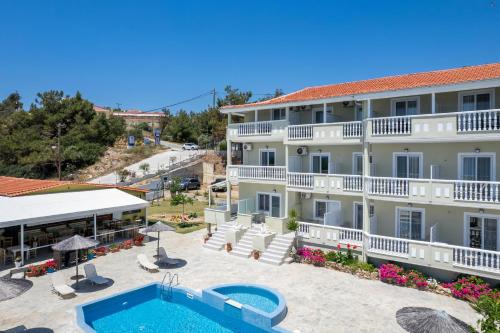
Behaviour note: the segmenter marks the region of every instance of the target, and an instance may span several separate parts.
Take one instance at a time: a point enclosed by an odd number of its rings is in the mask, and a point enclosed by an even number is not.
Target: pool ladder
[[[172,297],[172,289],[174,280],[174,278],[176,283],[175,286],[179,285],[179,278],[177,273],[172,274],[171,272],[166,272],[162,280],[161,287],[161,294],[162,298],[166,295],[168,298]],[[168,284],[166,284],[166,280],[168,276]],[[165,295],[165,291],[167,292]]]

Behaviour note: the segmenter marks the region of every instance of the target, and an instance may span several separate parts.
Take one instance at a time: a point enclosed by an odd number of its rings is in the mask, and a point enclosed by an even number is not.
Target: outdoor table
[[[13,253],[14,258],[14,260],[17,256],[18,251],[20,254],[21,250],[21,246],[19,245],[15,245],[17,246],[11,246],[6,249]],[[25,244],[24,247],[24,251],[27,252],[26,255],[26,259],[29,259],[29,251],[31,248],[30,246]]]

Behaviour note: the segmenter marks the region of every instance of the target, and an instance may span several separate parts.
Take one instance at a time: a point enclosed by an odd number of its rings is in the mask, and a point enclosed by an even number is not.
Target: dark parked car
[[[227,180],[224,178],[217,178],[210,184],[212,185],[211,187],[213,192],[220,192],[218,191],[226,192],[227,190],[227,186],[225,182]]]
[[[181,180],[180,185],[181,189],[184,190],[193,190],[191,189],[197,190],[201,188],[201,184],[199,180],[196,178],[185,178]]]

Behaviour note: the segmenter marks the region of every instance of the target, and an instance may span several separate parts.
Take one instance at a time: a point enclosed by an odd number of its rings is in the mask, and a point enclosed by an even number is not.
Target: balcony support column
[[[286,182],[285,184],[285,192],[284,213],[284,217],[287,218],[288,218],[289,212],[288,213],[289,207],[289,193],[286,186]],[[289,146],[287,145],[285,145],[285,179],[287,179],[288,168],[289,150]],[[288,106],[287,109],[288,111]]]
[[[256,108],[255,113],[255,122],[258,122],[258,111]]]
[[[367,117],[370,118],[372,117],[372,110],[371,99],[368,99],[367,101],[366,99]]]
[[[370,202],[368,198],[368,190],[367,177],[369,177],[371,172],[370,154],[370,150],[369,143],[365,140],[363,140],[363,198],[363,238],[362,257],[363,261],[367,262],[367,254],[368,240],[366,235],[370,233],[371,229],[370,222]],[[364,139],[366,136],[367,126],[364,126]],[[368,110],[371,114],[370,103],[368,99]]]
[[[230,177],[229,173],[230,167],[232,164],[232,144],[231,140],[227,139],[226,142],[227,142],[226,163],[226,187],[227,185],[226,197],[227,203],[226,201],[227,207],[227,209],[230,213],[231,209],[231,184]]]
[[[435,94],[434,92],[433,92],[431,95],[431,110],[432,114],[435,114],[436,112]]]
[[[323,106],[323,123],[324,123],[328,122],[326,121],[327,111],[327,103],[324,103]]]
[[[232,114],[230,113],[228,113],[228,125],[232,124]]]
[[[288,123],[289,121],[290,107],[286,107],[285,110],[285,119]]]

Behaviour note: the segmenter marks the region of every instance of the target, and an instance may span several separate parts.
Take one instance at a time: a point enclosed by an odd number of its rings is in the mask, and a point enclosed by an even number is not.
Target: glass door
[[[362,230],[363,228],[363,204],[361,203],[354,203],[354,227],[355,229]]]
[[[468,111],[487,110],[491,109],[491,95],[488,91],[488,93],[469,93],[461,95],[461,111]]]
[[[324,112],[322,111],[315,111],[314,114],[314,122],[317,123],[323,123],[325,122],[324,117]]]
[[[498,244],[498,226],[499,218],[495,217],[472,216],[468,216],[466,222],[467,222],[466,227],[466,243],[465,245],[469,247],[482,249],[494,251],[497,251],[499,247]]]
[[[422,178],[421,156],[418,154],[402,153],[395,155],[395,176],[399,178]]]
[[[266,214],[272,217],[281,217],[281,199],[279,195],[275,194],[260,193],[256,196],[258,196],[258,211]]]
[[[462,180],[479,181],[492,181],[492,166],[493,162],[492,157],[488,156],[476,156],[472,155],[470,156],[462,156],[462,172],[460,176]]]
[[[423,211],[414,209],[404,209],[400,208],[398,211],[398,230],[397,237],[408,239],[419,240],[424,240],[423,227]]]
[[[402,100],[394,102],[394,115],[397,116],[405,116],[416,115],[418,112],[418,103],[417,99],[412,99],[408,100]]]
[[[270,216],[273,217],[280,217],[280,197],[275,195],[272,195],[271,198],[271,209]]]
[[[312,173],[323,174],[328,174],[329,172],[329,157],[328,155],[316,154],[311,154],[311,171]]]
[[[273,150],[261,150],[260,153],[260,165],[263,166],[275,166],[275,158],[276,152]]]

